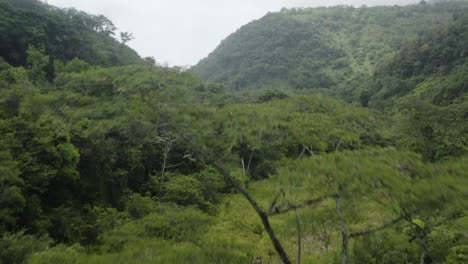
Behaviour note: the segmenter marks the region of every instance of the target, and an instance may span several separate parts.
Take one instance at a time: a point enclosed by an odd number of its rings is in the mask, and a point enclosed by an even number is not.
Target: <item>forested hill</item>
[[[270,13],[258,20],[245,25],[222,42],[217,49],[193,68],[193,72],[208,81],[223,83],[232,90],[248,90],[265,88],[313,90],[334,88],[344,96],[348,96],[346,89],[359,81],[373,74],[375,68],[387,60],[413,40],[418,38],[428,31],[452,21],[455,14],[468,10],[468,3],[464,1],[446,1],[428,4],[424,2],[417,5],[406,6],[368,7],[355,8],[346,6],[323,8],[285,9],[276,13]]]
[[[292,9],[271,14],[244,27],[224,41],[216,51],[192,70],[209,80],[223,83],[232,89],[246,92],[230,91],[218,83],[205,83],[193,73],[177,67],[168,68],[155,65],[153,58],[142,59],[132,50],[114,39],[115,27],[108,19],[71,9],[60,9],[32,0],[0,1],[0,264],[44,264],[247,263],[396,264],[468,264],[468,107],[467,88],[468,2],[448,2],[401,7]],[[324,91],[348,99],[351,104],[316,93]]]
[[[364,104],[367,95],[371,96],[371,104],[375,106],[384,106],[384,102],[392,98],[397,101],[406,96],[414,96],[437,105],[446,105],[467,102],[468,86],[468,13],[454,16],[454,21],[449,24],[427,32],[417,39],[411,42],[391,59],[377,69],[370,86],[370,90],[362,92],[367,94],[361,98]]]
[[[56,59],[67,61],[77,58],[81,59],[93,65],[112,66],[133,64],[142,62],[140,56],[133,50],[115,39],[116,28],[110,20],[101,15],[91,15],[75,9],[62,9],[48,5],[36,0],[0,0],[0,56],[8,63],[14,66],[26,66],[27,51],[29,45],[33,45],[37,48],[44,47],[46,54],[50,57],[52,62]],[[49,65],[49,75],[53,65]]]

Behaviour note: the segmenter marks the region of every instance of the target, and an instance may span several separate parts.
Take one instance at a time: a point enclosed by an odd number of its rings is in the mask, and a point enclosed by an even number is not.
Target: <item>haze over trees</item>
[[[306,9],[286,9],[266,16],[243,27],[229,37],[211,54],[190,70],[158,66],[153,58],[141,58],[125,44],[133,38],[131,33],[116,34],[117,30],[109,19],[72,9],[60,9],[35,0],[0,0],[0,263],[361,263],[433,263],[460,264],[468,262],[468,152],[468,83],[468,4],[464,1],[436,1],[401,7],[338,7]]]

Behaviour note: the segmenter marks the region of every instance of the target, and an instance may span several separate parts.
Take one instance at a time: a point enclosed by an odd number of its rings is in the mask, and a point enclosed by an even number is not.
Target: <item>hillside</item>
[[[0,71],[0,264],[226,263],[415,264],[468,264],[468,166],[467,35],[467,2],[445,2],[402,7],[351,8],[341,7],[280,11],[247,25],[231,36],[193,71],[204,71],[208,80],[221,83],[205,82],[190,70],[157,66],[152,59],[142,59],[132,50],[114,39],[112,22],[103,17],[57,8],[32,0],[0,1],[0,30],[9,37],[1,42]]]
[[[411,42],[400,51],[392,58],[378,68],[373,77],[372,89],[367,93],[372,94],[373,105],[377,105],[390,98],[398,99],[404,96],[415,96],[434,104],[443,105],[466,102],[468,90],[468,47],[468,12],[454,17],[454,22],[424,33],[421,37]]]
[[[468,11],[468,3],[464,1],[450,1],[446,2],[399,7],[367,7],[355,8],[346,6],[325,8],[285,9],[277,13],[270,13],[258,20],[244,26],[224,40],[208,57],[199,62],[192,70],[206,81],[222,83],[233,91],[270,88],[287,90],[291,89],[332,93],[337,93],[346,98],[354,95],[348,89],[367,77],[372,75],[375,69],[394,55],[408,43],[434,28],[453,21],[453,14]]]
[[[27,66],[27,56],[26,51],[29,45],[33,45],[37,48],[44,47],[46,54],[50,56],[52,62],[56,59],[63,61],[69,61],[75,58],[81,59],[93,65],[108,66],[115,66],[139,63],[143,61],[134,50],[119,42],[114,37],[116,28],[110,20],[103,16],[92,15],[73,9],[62,9],[47,5],[35,0],[0,0],[0,57],[13,66]],[[50,76],[52,69],[52,65],[49,65],[48,71]]]

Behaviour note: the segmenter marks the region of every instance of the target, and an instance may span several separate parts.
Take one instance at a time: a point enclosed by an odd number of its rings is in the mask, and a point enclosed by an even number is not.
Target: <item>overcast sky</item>
[[[111,19],[120,30],[133,33],[135,39],[127,44],[138,52],[143,57],[152,56],[160,63],[166,62],[170,65],[177,65],[182,66],[193,65],[213,51],[222,40],[246,23],[259,18],[271,11],[278,11],[283,7],[306,7],[327,6],[340,4],[360,6],[364,4],[369,6],[378,5],[401,5],[419,2],[419,0],[47,0],[42,0],[58,7],[73,7],[94,14],[101,14]]]

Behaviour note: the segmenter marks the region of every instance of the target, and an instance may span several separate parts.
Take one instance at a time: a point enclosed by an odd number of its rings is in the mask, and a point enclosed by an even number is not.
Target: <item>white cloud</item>
[[[153,56],[158,62],[167,62],[171,65],[193,65],[206,56],[225,38],[241,26],[253,20],[261,17],[271,11],[277,11],[284,7],[328,6],[342,4],[359,6],[365,4],[369,6],[388,4],[386,5],[414,3],[419,0],[278,0],[49,0],[47,3],[61,7],[73,7],[94,14],[102,14],[111,19],[120,30],[132,32],[135,39],[127,44],[135,49],[142,56]]]

